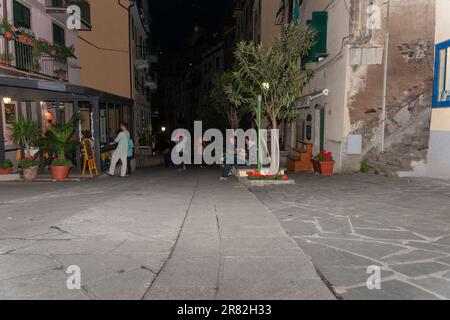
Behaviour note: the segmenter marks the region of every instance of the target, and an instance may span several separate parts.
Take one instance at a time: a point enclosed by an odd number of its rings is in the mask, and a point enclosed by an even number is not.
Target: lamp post
[[[258,111],[257,120],[258,124],[257,141],[257,152],[258,150],[257,159],[257,165],[258,173],[261,174],[261,120],[262,118],[261,113],[262,106],[261,108],[262,102],[262,97],[260,94],[258,97]]]
[[[257,146],[258,154],[258,159],[257,163],[258,173],[261,174],[262,164],[262,160],[261,147],[262,149],[261,136],[262,116],[262,97],[260,94],[258,97],[258,112],[257,116],[258,128],[258,148]],[[270,84],[267,82],[263,82],[262,85],[263,90],[268,91],[270,88]]]

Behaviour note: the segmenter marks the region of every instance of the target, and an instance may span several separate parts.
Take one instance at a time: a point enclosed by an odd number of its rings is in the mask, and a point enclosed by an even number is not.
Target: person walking
[[[119,144],[113,153],[111,160],[111,164],[109,170],[105,173],[110,176],[114,176],[115,172],[115,168],[118,161],[121,160],[121,177],[126,177],[127,173],[127,168],[128,148],[130,136],[127,123],[123,122],[120,125],[121,131],[116,138],[115,142]]]

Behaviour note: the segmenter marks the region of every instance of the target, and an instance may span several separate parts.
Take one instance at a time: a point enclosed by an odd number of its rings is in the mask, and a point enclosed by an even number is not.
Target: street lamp
[[[166,127],[162,126],[164,127],[161,127],[161,131],[164,132],[166,131]]]

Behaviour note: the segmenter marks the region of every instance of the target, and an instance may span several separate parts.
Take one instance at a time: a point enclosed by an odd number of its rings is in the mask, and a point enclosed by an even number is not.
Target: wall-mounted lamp
[[[10,104],[12,100],[10,97],[3,97],[3,103],[6,104]]]

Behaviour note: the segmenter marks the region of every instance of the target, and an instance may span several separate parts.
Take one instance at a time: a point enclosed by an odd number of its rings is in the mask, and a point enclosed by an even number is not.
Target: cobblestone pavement
[[[108,178],[66,183],[0,183],[0,299],[246,299],[331,299],[335,298],[316,272],[310,260],[286,233],[276,218],[245,188],[234,181],[219,181],[218,169],[178,172],[174,170],[150,169],[139,172],[128,179]],[[81,290],[67,290],[68,266],[79,266],[81,270]]]
[[[301,174],[295,176],[296,186],[257,188],[251,189],[257,196],[278,218],[286,230],[295,240],[301,249],[310,256],[315,266],[332,286],[336,294],[345,299],[450,299],[450,181],[440,180],[404,178],[390,178],[372,175],[362,175],[323,177],[315,175]],[[372,265],[381,267],[381,289],[368,290],[366,281],[373,273],[367,274],[367,268]]]

